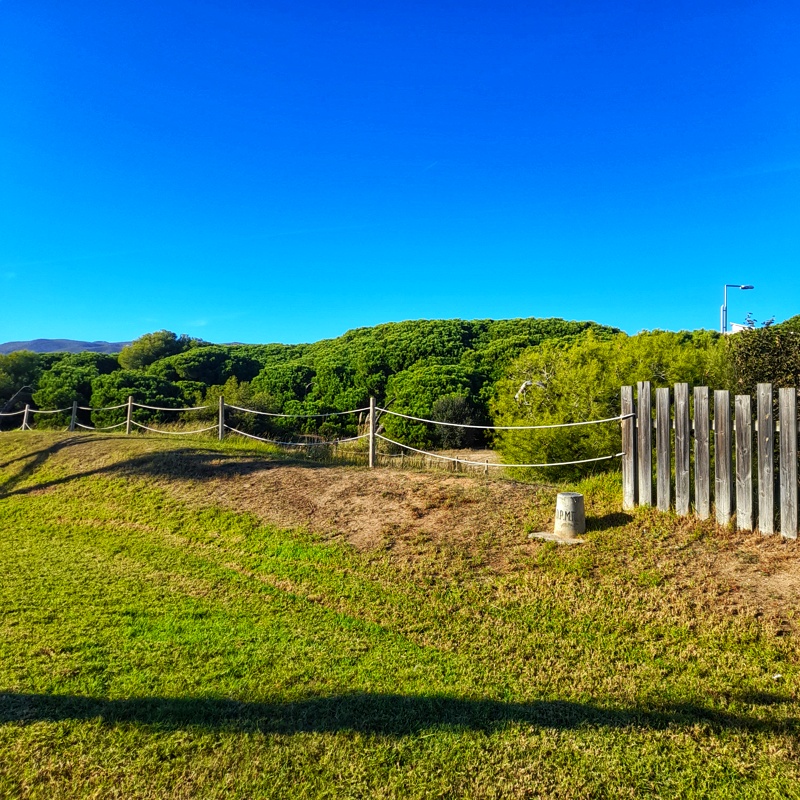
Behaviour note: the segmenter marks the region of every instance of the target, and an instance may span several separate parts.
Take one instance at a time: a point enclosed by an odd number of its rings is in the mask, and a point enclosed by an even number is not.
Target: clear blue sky
[[[755,283],[755,291],[729,295],[729,320],[800,314],[800,7],[796,0],[707,0],[577,1],[438,0],[301,2],[226,0],[103,2],[99,0],[2,0],[0,12],[0,341],[46,337],[125,340],[162,327],[216,341],[310,341],[381,322],[414,318],[548,316],[595,320],[633,332],[645,328],[717,328],[725,282]]]

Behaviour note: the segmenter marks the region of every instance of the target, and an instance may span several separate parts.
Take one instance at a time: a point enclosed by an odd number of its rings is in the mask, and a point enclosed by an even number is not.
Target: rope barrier
[[[433,420],[393,411],[386,408],[376,406],[376,411],[416,422],[458,428],[494,431],[511,430],[538,430],[564,428],[616,422],[635,417],[633,413],[607,418],[575,422],[522,426],[509,426],[475,425]],[[347,411],[312,414],[287,414],[254,410],[225,403],[225,408],[262,416],[282,418],[304,419],[351,415],[369,411],[369,406]],[[160,407],[134,402],[132,406],[149,410],[178,413],[205,410],[212,407],[207,405],[195,407],[177,408]],[[78,406],[79,411],[107,411],[127,408],[128,403],[107,407],[97,408]],[[28,409],[35,414],[53,414],[70,412],[71,408],[52,410]],[[24,410],[6,413],[0,412],[0,416],[11,416],[23,414]]]
[[[186,435],[203,433],[217,428],[217,424],[200,429],[189,431],[168,431],[152,428],[144,425],[133,420],[131,420],[132,424],[141,429],[156,433],[170,435]]]
[[[526,426],[505,426],[471,425],[425,419],[388,410],[388,409],[376,407],[376,410],[398,417],[419,422],[452,427],[486,430],[536,430],[571,427],[606,423],[620,421],[636,416],[633,413],[604,419],[564,423]]]
[[[369,411],[369,407],[361,408],[347,411],[323,413],[319,414],[286,414],[270,412],[258,411],[237,406],[225,403],[225,409],[233,409],[244,412],[265,416],[287,418],[321,418],[326,417],[347,415],[360,413],[365,411]]]
[[[508,464],[451,457],[412,447],[393,440],[376,432],[375,437],[405,450],[440,460],[488,468],[540,468],[570,466],[605,461],[621,457],[624,453],[571,461],[534,464]],[[524,426],[505,426],[475,425],[438,421],[405,414],[376,406],[376,411],[417,422],[451,427],[484,430],[538,430],[573,427],[622,421],[637,416],[633,413],[603,419],[564,423]],[[341,439],[312,442],[295,442],[275,440],[250,434],[228,425],[223,425],[226,430],[247,438],[283,447],[304,447],[311,448],[355,441],[368,438],[369,434]],[[347,411],[312,414],[285,414],[262,411],[226,404],[225,408],[261,416],[300,419],[321,418],[357,414],[370,410],[366,407]],[[216,424],[196,430],[186,431],[169,431],[153,428],[130,419],[137,428],[154,433],[169,435],[195,435],[218,429]],[[167,408],[132,402],[131,406],[156,411],[184,412],[207,410],[210,406],[179,408]],[[93,427],[74,422],[77,427],[86,430],[107,431],[126,426],[127,420],[117,424],[103,427]],[[125,404],[94,409],[90,407],[78,406],[82,411],[107,411],[123,409],[129,406]],[[54,414],[69,412],[70,408],[51,410],[27,409],[33,413]],[[21,410],[14,412],[0,412],[0,416],[15,416],[26,413]]]
[[[625,453],[619,453],[612,455],[587,459],[564,462],[555,462],[539,464],[511,464],[473,461],[459,458],[445,456],[418,449],[395,441],[376,433],[375,437],[407,450],[442,460],[485,467],[508,468],[535,468],[568,466],[609,460],[620,457]]]
[[[93,427],[84,425],[80,423],[76,422],[76,426],[86,430],[96,430],[101,431],[106,430],[110,430],[124,426],[127,422],[122,422],[114,425],[102,427]]]
[[[293,442],[287,442],[268,439],[244,432],[225,424],[225,428],[230,431],[246,437],[267,443],[283,446],[306,447],[313,447],[333,444],[337,444],[354,441],[361,439],[368,438],[369,434],[343,439],[331,440],[327,440],[309,443]]]
[[[197,407],[177,408],[158,407],[134,402],[131,405],[140,408],[158,411],[163,411],[184,412],[204,410],[211,407],[206,405]]]

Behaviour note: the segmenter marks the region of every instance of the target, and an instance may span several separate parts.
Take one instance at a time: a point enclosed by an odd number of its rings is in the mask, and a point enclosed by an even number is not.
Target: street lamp
[[[742,290],[750,290],[754,289],[754,285],[724,284],[724,300],[720,314],[720,333],[725,334],[727,330],[727,288],[736,288]]]

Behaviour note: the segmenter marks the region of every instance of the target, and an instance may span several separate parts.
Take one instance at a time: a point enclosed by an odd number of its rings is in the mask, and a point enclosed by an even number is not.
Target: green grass
[[[385,552],[360,552],[301,530],[278,530],[251,516],[205,505],[162,472],[148,474],[140,445],[118,438],[120,468],[96,467],[86,455],[71,464],[69,439],[55,434],[0,434],[0,797],[240,798],[367,797],[800,797],[800,673],[796,638],[774,635],[756,619],[704,609],[680,590],[661,554],[671,541],[715,546],[712,527],[674,533],[674,518],[648,512],[589,533],[590,544],[574,549],[542,544],[521,568],[500,575],[458,559],[444,575],[435,554],[421,554],[413,569],[399,569]],[[615,479],[599,476],[581,488],[614,504]],[[159,442],[148,447],[164,453],[178,444]],[[231,459],[258,451],[225,449]]]

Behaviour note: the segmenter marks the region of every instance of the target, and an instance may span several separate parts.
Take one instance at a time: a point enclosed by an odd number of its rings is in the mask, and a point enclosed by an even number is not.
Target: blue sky
[[[729,294],[729,320],[784,318],[800,311],[800,5],[790,1],[472,2],[295,2],[208,0],[122,3],[2,0],[0,15],[0,341],[46,337],[125,340],[162,327],[214,341],[313,341],[359,326],[412,318],[551,316],[594,320],[633,332],[647,328],[718,328],[723,283],[753,283],[756,290]]]

